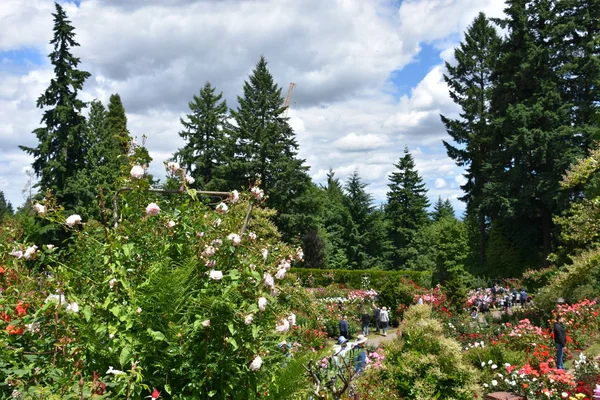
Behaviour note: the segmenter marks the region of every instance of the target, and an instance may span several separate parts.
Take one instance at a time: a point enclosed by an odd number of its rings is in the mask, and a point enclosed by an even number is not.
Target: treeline
[[[282,91],[269,71],[266,59],[262,56],[244,85],[236,107],[229,108],[221,92],[207,82],[189,102],[189,112],[182,118],[180,135],[185,144],[171,158],[185,167],[199,189],[231,191],[259,183],[267,196],[266,205],[277,212],[273,218],[285,240],[303,245],[307,267],[343,269],[426,270],[434,272],[434,281],[461,280],[467,270],[476,275],[516,276],[529,267],[540,267],[557,243],[557,229],[552,219],[561,213],[573,198],[583,195],[582,188],[559,190],[560,177],[574,160],[588,153],[599,135],[598,94],[600,80],[598,2],[560,0],[545,1],[507,1],[506,19],[490,20],[481,13],[466,31],[465,39],[455,51],[456,63],[448,64],[446,78],[452,99],[462,108],[459,118],[441,117],[453,142],[445,142],[449,156],[466,169],[467,183],[462,187],[467,208],[463,220],[458,220],[448,199],[438,199],[431,210],[425,186],[408,148],[394,165],[385,203],[377,206],[357,170],[343,183],[331,169],[323,186],[312,183],[304,160],[298,157],[298,144],[285,113]],[[132,141],[120,96],[113,94],[106,109],[98,100],[91,103],[88,119],[81,112],[88,105],[77,98],[89,73],[78,69],[79,60],[69,50],[77,45],[73,27],[61,7],[56,5],[52,60],[56,76],[36,103],[43,111],[42,126],[34,131],[39,141],[38,147],[21,147],[34,156],[33,168],[39,179],[39,197],[50,191],[59,204],[84,216],[107,224],[113,192],[127,183],[128,156],[133,153],[151,162],[145,147]]]

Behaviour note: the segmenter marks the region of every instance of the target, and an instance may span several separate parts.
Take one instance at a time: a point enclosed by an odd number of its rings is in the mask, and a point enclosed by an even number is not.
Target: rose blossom
[[[215,254],[216,250],[212,245],[207,245],[205,249],[202,253],[202,256],[207,257],[209,257]]]
[[[168,162],[167,165],[167,169],[173,173],[175,173],[180,169],[180,165],[176,162]]]
[[[216,265],[216,260],[208,260],[205,262],[205,266],[210,268],[214,268]]]
[[[304,254],[302,248],[298,248],[296,252],[296,256],[297,260],[302,260],[304,256]]]
[[[289,329],[290,324],[287,318],[282,318],[280,322],[280,324],[276,325],[276,331],[279,332],[287,332]]]
[[[82,218],[78,215],[77,214],[73,214],[66,219],[66,225],[72,227],[76,225],[81,223]]]
[[[210,325],[210,320],[205,320],[202,322],[202,326],[207,327],[211,326]]]
[[[226,214],[228,211],[228,207],[225,203],[221,202],[216,207],[216,212],[220,214]]]
[[[238,234],[234,233],[230,233],[227,238],[233,242],[231,243],[235,246],[239,245],[241,242],[241,238]]]
[[[248,236],[249,236],[250,240],[255,241],[257,239],[257,235],[253,232],[250,232]]]
[[[265,297],[261,297],[258,299],[258,303],[259,309],[260,311],[264,311],[268,302],[266,298]]]
[[[223,278],[223,274],[222,271],[215,270],[211,270],[209,273],[209,277],[214,280],[220,280]]]
[[[143,168],[143,167],[136,165],[132,167],[130,171],[130,176],[137,179],[140,179],[144,176],[145,172]]]
[[[113,289],[114,285],[119,281],[115,278],[113,278],[109,281],[109,285],[110,289]]]
[[[254,315],[250,314],[246,316],[244,321],[246,325],[250,325],[253,321],[253,316]]]
[[[266,272],[265,272],[263,276],[263,279],[266,286],[272,288],[274,287],[274,280],[272,275]]]
[[[9,254],[19,259],[23,257],[23,252],[15,249]]]
[[[237,190],[233,190],[230,195],[230,202],[233,204],[237,203],[240,199],[240,195],[238,191]]]
[[[191,176],[189,176],[189,175],[185,177],[185,180],[187,184],[191,184],[195,183],[195,179]]]
[[[169,228],[173,228],[176,224],[174,220],[173,222],[172,220],[168,222],[168,226]]]
[[[280,268],[275,275],[275,278],[279,280],[283,279],[284,278],[286,273],[286,269],[284,268]]]
[[[142,309],[141,307],[137,307],[136,312],[137,314],[141,314],[142,310]]]
[[[261,367],[262,363],[262,359],[258,354],[253,361],[251,363],[249,367],[252,371],[258,371]]]
[[[66,310],[72,312],[77,313],[79,312],[79,308],[78,303],[74,302],[69,304],[68,305],[66,309]]]
[[[254,187],[252,187],[250,191],[253,196],[254,196],[256,200],[262,200],[264,196],[264,191],[258,187],[256,186]]]
[[[32,258],[35,254],[37,250],[38,249],[36,245],[31,245],[33,246],[28,247],[22,257],[28,260]]]
[[[296,315],[293,313],[292,312],[288,318],[290,325],[292,326],[296,325]]]
[[[37,203],[33,205],[33,207],[38,214],[43,215],[46,213],[46,208],[44,205]]]
[[[264,260],[266,260],[268,256],[268,250],[265,248],[264,247],[261,251],[261,253],[263,257]]]
[[[156,203],[152,202],[146,207],[146,214],[150,216],[155,216],[159,214],[161,210],[160,209],[160,208]]]

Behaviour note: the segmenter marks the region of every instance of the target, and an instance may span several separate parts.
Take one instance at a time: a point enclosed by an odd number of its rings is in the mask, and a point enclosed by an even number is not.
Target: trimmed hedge
[[[372,288],[379,291],[387,281],[401,277],[405,277],[426,288],[431,288],[432,282],[432,274],[428,271],[412,271],[408,270],[398,271],[366,270],[335,270],[315,269],[293,268],[289,271],[296,275],[301,281],[302,286],[307,287],[325,287],[333,283],[343,284],[353,289],[363,289],[363,276],[368,277],[370,283],[366,289]],[[313,280],[312,285],[309,281],[309,274],[312,274]]]

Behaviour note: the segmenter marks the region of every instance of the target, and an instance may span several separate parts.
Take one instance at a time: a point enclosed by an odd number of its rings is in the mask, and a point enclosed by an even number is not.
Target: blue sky
[[[329,167],[343,180],[356,169],[378,202],[385,201],[387,178],[407,145],[413,154],[433,201],[439,196],[450,198],[459,212],[465,207],[458,200],[463,172],[447,156],[440,140],[447,138],[438,114],[455,115],[458,110],[450,100],[443,78],[444,60],[452,61],[452,51],[466,28],[480,10],[494,16],[501,16],[503,0],[347,0],[287,2],[272,0],[253,2],[194,0],[82,0],[63,3],[81,46],[74,51],[92,77],[86,83],[80,98],[86,101],[98,99],[106,103],[111,93],[120,93],[126,109],[130,130],[135,137],[147,136],[147,145],[154,160],[149,171],[156,176],[164,176],[163,162],[183,144],[178,136],[180,116],[186,113],[189,100],[207,80],[222,91],[230,106],[234,105],[244,82],[260,56],[264,55],[276,80],[286,91],[289,82],[297,83],[289,116],[300,145],[300,156],[305,159],[315,182],[323,182]],[[0,37],[0,170],[0,189],[15,206],[21,205],[31,159],[16,147],[20,144],[33,146],[37,143],[31,131],[38,126],[42,113],[34,104],[53,76],[47,57],[52,31],[53,2],[49,0],[5,0],[0,20],[4,35]]]

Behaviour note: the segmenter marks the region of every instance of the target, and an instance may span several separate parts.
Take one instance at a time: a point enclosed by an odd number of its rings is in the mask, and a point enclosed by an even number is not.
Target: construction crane
[[[293,90],[296,85],[295,83],[291,82],[288,89],[287,95],[284,102],[283,107],[285,107],[284,113],[284,117],[287,117],[288,112],[291,101],[292,94]]]

